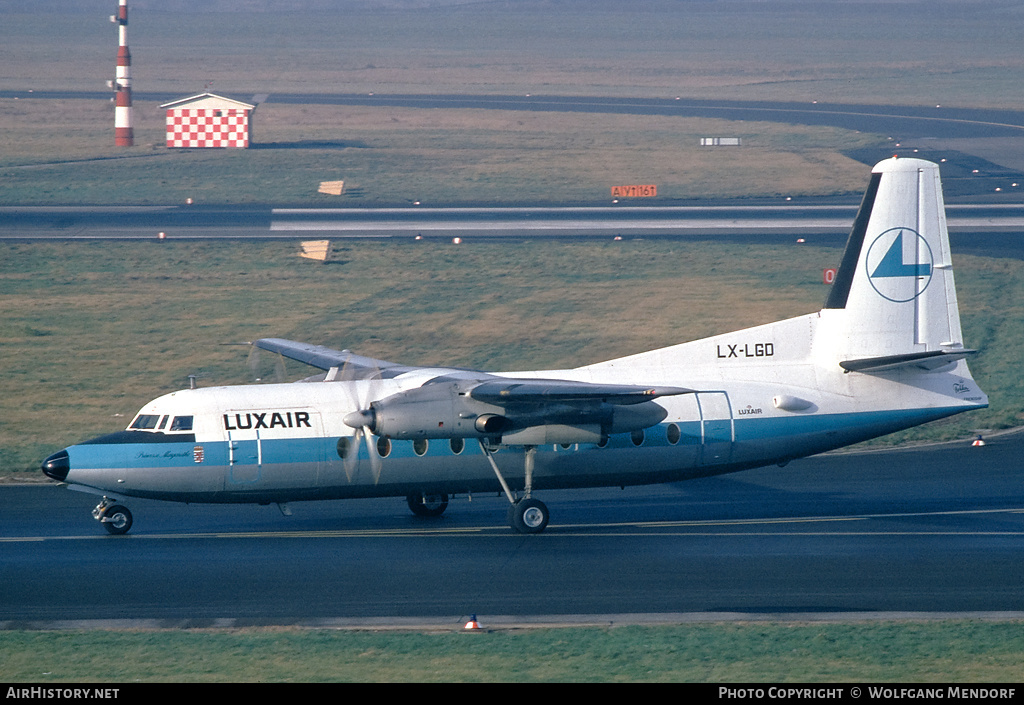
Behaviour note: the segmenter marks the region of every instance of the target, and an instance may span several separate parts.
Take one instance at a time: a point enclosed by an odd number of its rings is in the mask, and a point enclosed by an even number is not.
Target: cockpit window
[[[132,423],[129,428],[137,430],[150,430],[155,429],[159,421],[160,417],[159,415],[140,414]]]
[[[193,416],[176,416],[173,420],[169,429],[170,432],[179,431],[191,431],[193,428]]]

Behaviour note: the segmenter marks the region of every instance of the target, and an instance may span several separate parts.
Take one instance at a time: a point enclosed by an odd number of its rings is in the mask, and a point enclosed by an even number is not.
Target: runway
[[[484,623],[575,623],[684,621],[697,619],[862,618],[926,615],[1023,616],[1024,595],[1024,483],[1020,482],[1024,432],[989,438],[983,449],[965,442],[917,449],[829,455],[705,480],[640,488],[545,492],[553,522],[543,534],[528,537],[510,532],[504,521],[504,499],[494,496],[459,497],[440,520],[415,520],[400,499],[296,503],[289,518],[273,507],[180,505],[132,500],[136,523],[128,537],[110,537],[88,515],[97,498],[52,486],[0,486],[0,627],[19,628],[49,625],[184,625],[303,624],[358,625],[435,624],[455,626],[474,613]]]
[[[273,208],[266,206],[230,206],[44,207],[0,206],[0,240],[157,240],[162,232],[167,239],[273,239],[356,238],[532,238],[707,237],[744,236],[791,239],[809,236],[829,236],[840,246],[846,239],[858,206],[850,203],[799,205],[774,204],[639,207],[635,206],[589,207],[345,208]],[[1024,230],[1024,203],[964,204],[947,206],[949,230],[953,236],[1003,234],[1001,242],[1014,242]]]

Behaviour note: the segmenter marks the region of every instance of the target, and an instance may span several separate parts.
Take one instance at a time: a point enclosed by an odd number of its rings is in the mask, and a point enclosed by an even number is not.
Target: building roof
[[[165,103],[159,107],[166,109],[177,108],[228,109],[244,109],[251,110],[255,108],[255,105],[235,100],[207,92]]]

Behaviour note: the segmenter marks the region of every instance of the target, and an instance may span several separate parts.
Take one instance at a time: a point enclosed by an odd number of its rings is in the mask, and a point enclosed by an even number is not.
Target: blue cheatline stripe
[[[955,407],[779,417],[737,418],[734,422],[736,444],[776,439],[780,442],[828,432],[852,432],[863,429],[879,435],[976,408]],[[190,440],[174,443],[126,444],[83,444],[70,447],[71,467],[81,469],[124,467],[172,468],[202,465],[225,466],[229,464],[228,446],[226,441],[201,442]],[[262,464],[269,465],[297,462],[342,462],[336,451],[338,436],[283,439],[262,439]],[[665,422],[645,430],[642,448],[691,447],[701,444],[701,423],[697,421]],[[240,465],[257,463],[256,441],[235,441],[235,462]],[[392,440],[389,459],[404,459],[420,457],[413,451],[413,441]],[[427,452],[421,457],[432,458],[455,457],[448,440],[429,441]],[[612,435],[604,447],[611,449],[637,448],[630,433]],[[467,440],[461,455],[479,453],[475,440]],[[565,452],[560,446],[547,445],[538,447],[538,452]],[[670,428],[673,424],[679,431],[678,442],[670,442]],[[199,446],[203,448],[202,463],[196,463],[194,449]],[[577,444],[580,449],[599,451],[597,444]],[[728,442],[728,437],[716,432],[713,442]],[[359,443],[359,458],[367,458],[365,443]],[[728,425],[727,420],[712,423]]]

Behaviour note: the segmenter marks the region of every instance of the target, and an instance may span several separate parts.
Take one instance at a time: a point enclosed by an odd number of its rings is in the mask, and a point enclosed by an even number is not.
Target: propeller
[[[263,357],[261,349],[251,345],[247,361],[250,380],[254,382],[263,382],[269,375],[267,360]],[[280,383],[287,381],[287,374],[283,355],[276,354],[273,359],[273,381]]]
[[[355,429],[352,443],[345,453],[343,460],[347,479],[351,482],[359,461],[359,444],[365,443],[375,484],[379,483],[382,467],[382,460],[377,450],[373,435],[372,427],[375,419],[375,413],[371,404],[379,388],[379,382],[383,379],[378,369],[373,374],[360,380],[354,379],[354,370],[346,363],[341,369],[336,379],[345,383],[344,387],[349,395],[350,402],[356,410],[346,415],[342,422]],[[362,380],[366,384],[359,384]]]

